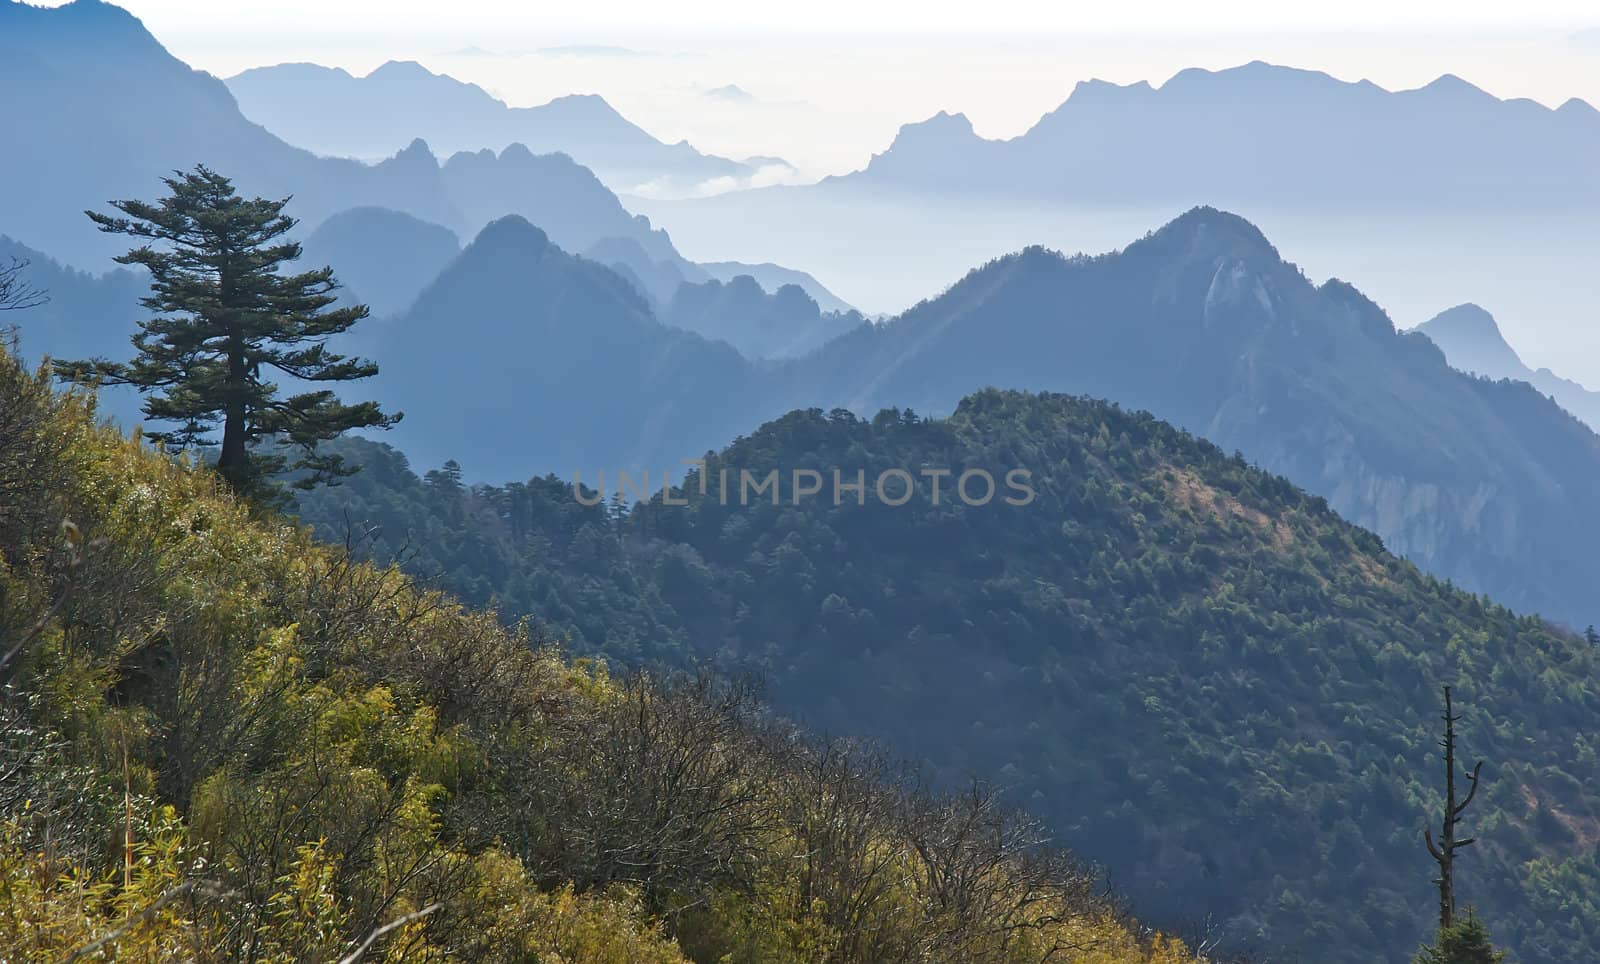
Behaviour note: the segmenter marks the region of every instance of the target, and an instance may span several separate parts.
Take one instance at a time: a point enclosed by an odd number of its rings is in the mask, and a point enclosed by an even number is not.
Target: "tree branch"
[[[376,940],[390,932],[429,915],[440,909],[443,905],[437,902],[417,911],[403,916],[372,931],[360,945],[348,955],[340,959],[339,964],[355,964]]]

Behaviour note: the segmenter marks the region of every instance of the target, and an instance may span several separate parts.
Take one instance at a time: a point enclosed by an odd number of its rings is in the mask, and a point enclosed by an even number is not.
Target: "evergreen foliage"
[[[1501,964],[1507,955],[1492,948],[1487,930],[1480,920],[1470,910],[1466,917],[1440,929],[1433,944],[1422,948],[1414,959],[1414,964]]]
[[[263,496],[270,477],[292,464],[278,452],[262,452],[261,442],[279,440],[299,448],[297,487],[311,487],[348,473],[338,456],[318,452],[319,444],[352,429],[391,426],[400,416],[384,414],[375,402],[345,404],[326,388],[281,398],[275,375],[315,383],[361,380],[377,373],[377,365],[330,351],[326,343],[368,315],[365,305],[333,308],[337,286],[330,267],[286,275],[280,269],[300,256],[300,244],[283,239],[297,222],[282,212],[288,200],[241,199],[228,179],[202,166],[164,179],[169,194],[156,203],[134,200],[112,202],[124,217],[86,212],[103,233],[128,235],[145,243],[116,259],[119,264],[144,266],[152,277],[152,292],[141,303],[157,316],[140,321],[133,343],[138,355],[127,364],[97,360],[59,363],[56,370],[64,378],[131,385],[147,394],[143,412],[150,418],[176,427],[147,433],[153,439],[179,449],[218,444],[217,472],[236,492]],[[221,424],[220,441],[210,435]]]

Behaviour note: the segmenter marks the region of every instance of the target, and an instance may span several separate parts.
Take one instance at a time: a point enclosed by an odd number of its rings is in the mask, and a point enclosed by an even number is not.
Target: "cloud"
[[[810,183],[797,169],[785,162],[764,158],[759,160],[766,161],[746,175],[725,175],[688,185],[669,177],[660,177],[636,186],[624,194],[652,200],[662,200],[709,197],[742,190],[781,185]]]

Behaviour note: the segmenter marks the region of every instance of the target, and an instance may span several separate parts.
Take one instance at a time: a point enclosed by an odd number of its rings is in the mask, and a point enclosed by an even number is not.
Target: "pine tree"
[[[1500,964],[1505,958],[1505,953],[1494,949],[1490,942],[1487,930],[1470,910],[1464,918],[1438,931],[1434,945],[1422,947],[1414,958],[1414,964]]]
[[[318,452],[318,445],[352,429],[392,426],[401,416],[384,414],[376,402],[342,403],[331,390],[319,390],[283,397],[272,378],[281,375],[312,382],[345,382],[376,375],[377,365],[331,352],[325,343],[369,315],[365,305],[333,308],[338,286],[329,267],[288,275],[280,270],[301,255],[300,245],[284,237],[298,222],[282,212],[289,200],[241,199],[228,179],[202,166],[162,179],[171,193],[156,203],[133,200],[111,202],[123,216],[86,212],[102,232],[128,235],[146,242],[115,260],[145,266],[152,276],[152,294],[141,303],[156,316],[141,322],[132,340],[138,355],[126,365],[103,360],[57,363],[59,377],[131,385],[147,395],[143,412],[152,420],[176,424],[171,430],[146,432],[149,437],[178,449],[219,444],[211,433],[222,426],[216,470],[236,493],[269,498],[277,491],[272,476],[287,469],[300,474],[295,484],[306,489],[351,473],[339,456]],[[280,452],[287,448],[300,450],[293,464]]]
[[[1600,646],[1600,632],[1597,632],[1596,627],[1591,624],[1586,629],[1584,635],[1586,642],[1592,646]]]

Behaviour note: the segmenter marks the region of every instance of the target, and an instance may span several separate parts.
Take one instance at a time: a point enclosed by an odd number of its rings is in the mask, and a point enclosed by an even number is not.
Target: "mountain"
[[[41,8],[0,0],[0,86],[34,93],[13,105],[10,123],[25,136],[26,149],[0,152],[0,183],[29,185],[29,190],[0,192],[0,230],[75,267],[99,271],[110,267],[108,259],[124,250],[123,240],[96,232],[81,212],[104,207],[109,199],[156,197],[163,177],[201,162],[233,179],[242,194],[294,198],[289,210],[308,234],[333,215],[356,208],[381,207],[470,237],[492,220],[516,212],[542,225],[563,245],[579,251],[609,236],[632,239],[663,260],[681,261],[666,235],[627,211],[590,171],[562,155],[536,156],[523,145],[451,156],[442,166],[426,143],[417,139],[378,165],[318,156],[290,145],[244,117],[223,83],[174,59],[130,13],[98,0],[77,0],[57,8]],[[394,295],[373,290],[364,296],[390,304],[404,299],[402,288]],[[92,150],[84,145],[85,130],[96,132]]]
[[[808,273],[783,267],[769,262],[757,264],[727,261],[723,262],[702,262],[698,265],[712,278],[726,283],[741,275],[747,275],[753,278],[769,293],[774,293],[785,285],[797,285],[816,302],[821,310],[827,312],[850,312],[855,310],[851,305],[839,298]]]
[[[1600,955],[1599,815],[1587,790],[1600,780],[1591,729],[1600,709],[1600,647],[1426,576],[1313,496],[1149,415],[1081,398],[988,390],[964,399],[944,421],[889,409],[866,421],[843,411],[794,411],[731,443],[673,493],[608,521],[602,495],[553,477],[502,487],[463,487],[437,472],[420,481],[392,451],[365,443],[352,456],[377,470],[301,499],[300,517],[331,537],[376,523],[375,555],[433,574],[473,599],[497,599],[509,617],[527,614],[578,650],[632,663],[713,664],[763,674],[776,707],[826,732],[883,739],[949,786],[972,771],[1005,785],[1068,845],[1096,860],[1158,921],[1199,914],[1222,949],[1256,947],[1266,959],[1365,964],[1409,961],[1433,918],[1432,865],[1419,837],[1439,809],[1439,686],[1454,685],[1464,752],[1488,763],[1468,823],[1479,842],[1458,861],[1459,890],[1523,964],[1563,964]],[[772,472],[776,488],[750,494]]]
[[[148,282],[132,271],[120,268],[99,276],[76,270],[0,233],[0,266],[21,265],[20,277],[32,290],[42,292],[45,300],[32,307],[0,313],[0,337],[14,333],[22,356],[35,364],[47,357],[68,360],[103,356],[118,357],[130,351],[129,340],[136,331],[136,322],[144,313],[138,301],[150,293]],[[99,411],[127,425],[142,420],[142,404],[132,388],[114,387],[100,392]]]
[[[20,328],[25,352],[34,359],[44,355],[62,359],[83,358],[125,347],[143,310],[137,302],[149,293],[148,283],[124,267],[98,276],[57,263],[47,255],[0,234],[0,264],[24,263],[20,276],[32,288],[46,295],[42,304],[10,314],[3,320]]]
[[[1600,258],[1600,238],[1591,230],[1600,201],[1600,111],[1577,99],[1552,110],[1528,100],[1502,100],[1451,76],[1416,90],[1393,91],[1291,68],[1254,62],[1224,71],[1185,70],[1158,86],[1085,81],[1026,132],[1005,140],[981,138],[960,114],[941,114],[910,124],[861,170],[803,186],[774,186],[702,198],[631,201],[687,250],[734,251],[749,259],[804,265],[867,314],[897,313],[957,279],[973,265],[1035,243],[1070,251],[1103,251],[1178,211],[1205,204],[1240,213],[1295,250],[1314,277],[1351,277],[1397,317],[1422,319],[1438,309],[1441,290],[1525,321],[1518,342],[1551,357],[1565,349],[1579,366],[1564,375],[1600,385],[1600,334],[1593,331],[1591,306],[1600,301],[1600,278],[1586,268]]]
[[[234,178],[242,192],[277,197],[294,195],[297,216],[313,224],[338,210],[374,204],[408,212],[427,221],[451,225],[458,217],[444,193],[433,158],[425,151],[406,151],[378,165],[322,158],[286,144],[240,115],[224,84],[175,60],[126,10],[96,0],[78,0],[56,8],[41,8],[7,0],[0,4],[0,87],[31,92],[13,103],[8,121],[24,149],[0,152],[0,183],[29,187],[0,193],[0,230],[77,267],[101,270],[123,242],[95,231],[81,213],[87,208],[102,208],[108,199],[151,196],[160,189],[159,177],[203,163]],[[84,140],[86,130],[94,133],[92,146]]]
[[[562,251],[543,231],[514,214],[491,223],[403,314],[388,321],[365,350],[383,366],[370,391],[407,415],[390,436],[411,455],[432,464],[458,458],[475,478],[506,478],[547,471],[681,470],[680,460],[695,458],[728,434],[742,415],[735,403],[756,393],[757,373],[732,347],[659,324],[642,294],[606,266]]]
[[[1600,432],[1600,392],[1593,391],[1574,381],[1560,377],[1548,369],[1533,370],[1527,366],[1505,340],[1493,316],[1477,305],[1462,304],[1441,313],[1415,329],[1439,346],[1452,366],[1460,370],[1495,379],[1511,379],[1529,383],[1594,429]]]
[[[1124,86],[1096,80],[1079,83],[1064,102],[1022,135],[1003,141],[978,137],[964,116],[943,114],[903,128],[891,146],[846,180],[876,187],[972,194],[1084,199],[1097,202],[1245,204],[1270,201],[1461,206],[1554,205],[1600,202],[1600,190],[1589,175],[1600,156],[1600,112],[1578,99],[1551,110],[1529,100],[1501,100],[1450,74],[1416,90],[1389,91],[1367,81],[1350,83],[1316,72],[1257,62],[1225,70],[1184,69],[1158,88],[1144,82]],[[1527,177],[1528,157],[1540,158],[1538,178]]]
[[[1441,352],[1423,336],[1397,333],[1383,311],[1343,281],[1314,285],[1247,221],[1212,209],[1196,209],[1116,254],[1071,258],[1032,248],[979,268],[945,293],[886,323],[859,328],[829,344],[797,372],[788,405],[840,405],[862,413],[893,404],[928,413],[949,412],[962,394],[989,385],[1087,394],[1150,411],[1328,499],[1342,516],[1379,534],[1387,547],[1431,572],[1517,608],[1582,625],[1597,618],[1592,587],[1600,582],[1600,568],[1588,540],[1600,527],[1600,510],[1587,495],[1600,472],[1600,437],[1527,385],[1479,381],[1449,368]]]
[[[415,62],[390,61],[359,78],[342,69],[302,63],[253,68],[226,80],[245,115],[286,140],[326,155],[372,158],[386,157],[418,136],[447,152],[499,149],[516,142],[538,153],[564,153],[595,172],[611,189],[620,192],[649,191],[658,195],[685,195],[716,179],[747,181],[763,166],[789,166],[775,159],[762,159],[760,165],[702,154],[687,143],[665,144],[627,120],[598,95],[569,95],[533,108],[511,108],[478,86],[433,73]]]
[[[538,224],[562,248],[580,252],[609,239],[621,239],[637,245],[650,260],[686,265],[665,232],[652,228],[648,219],[628,212],[614,194],[589,170],[563,154],[536,155],[523,145],[515,143],[497,154],[489,150],[456,153],[444,163],[441,174],[448,194],[474,230],[507,214],[520,215]]]
[[[633,238],[610,237],[600,240],[582,251],[583,256],[608,266],[626,278],[658,309],[667,303],[680,286],[686,283],[699,283],[709,280],[709,275],[699,266],[677,257],[657,259]]]
[[[831,339],[867,322],[858,312],[824,312],[799,285],[787,284],[770,294],[750,275],[738,275],[727,282],[712,280],[697,284],[682,283],[658,315],[664,323],[729,343],[748,358],[798,358],[816,350]]]
[[[555,646],[313,539],[305,529],[225,495],[214,476],[94,424],[90,405],[58,394],[0,349],[0,557],[4,562],[0,623],[6,684],[0,691],[0,851],[0,943],[11,961],[79,959],[325,961],[360,958],[508,963],[555,959],[600,964],[932,960],[1033,964],[1060,959],[1060,948],[1090,946],[1105,964],[1201,964],[1179,941],[1145,931],[1073,856],[1043,843],[1038,825],[979,784],[958,795],[931,794],[905,777],[896,760],[862,744],[821,740],[775,718],[745,684],[669,673],[620,680],[598,663],[572,661]]]
[[[1343,281],[1313,285],[1247,221],[1212,209],[1197,209],[1117,253],[1090,258],[1029,249],[979,268],[948,291],[887,322],[856,326],[804,358],[750,363],[728,347],[660,325],[637,287],[602,266],[555,250],[546,236],[517,218],[487,232],[366,352],[395,377],[382,400],[407,412],[429,398],[428,412],[403,424],[397,444],[427,465],[458,458],[474,479],[522,478],[547,472],[673,470],[749,422],[798,407],[843,408],[863,414],[891,405],[927,414],[949,413],[964,395],[986,386],[1072,392],[1145,409],[1295,482],[1429,572],[1518,609],[1580,626],[1597,620],[1592,589],[1600,575],[1588,535],[1600,530],[1600,508],[1587,495],[1600,472],[1600,437],[1526,384],[1478,380],[1453,369],[1425,336],[1398,333],[1383,311]],[[745,312],[715,319],[714,336],[736,338]]]
[[[347,300],[367,304],[376,316],[386,316],[402,312],[461,250],[460,240],[450,229],[423,221],[404,213],[369,206],[341,212],[323,222],[302,244],[302,263],[309,266],[334,265]]]

